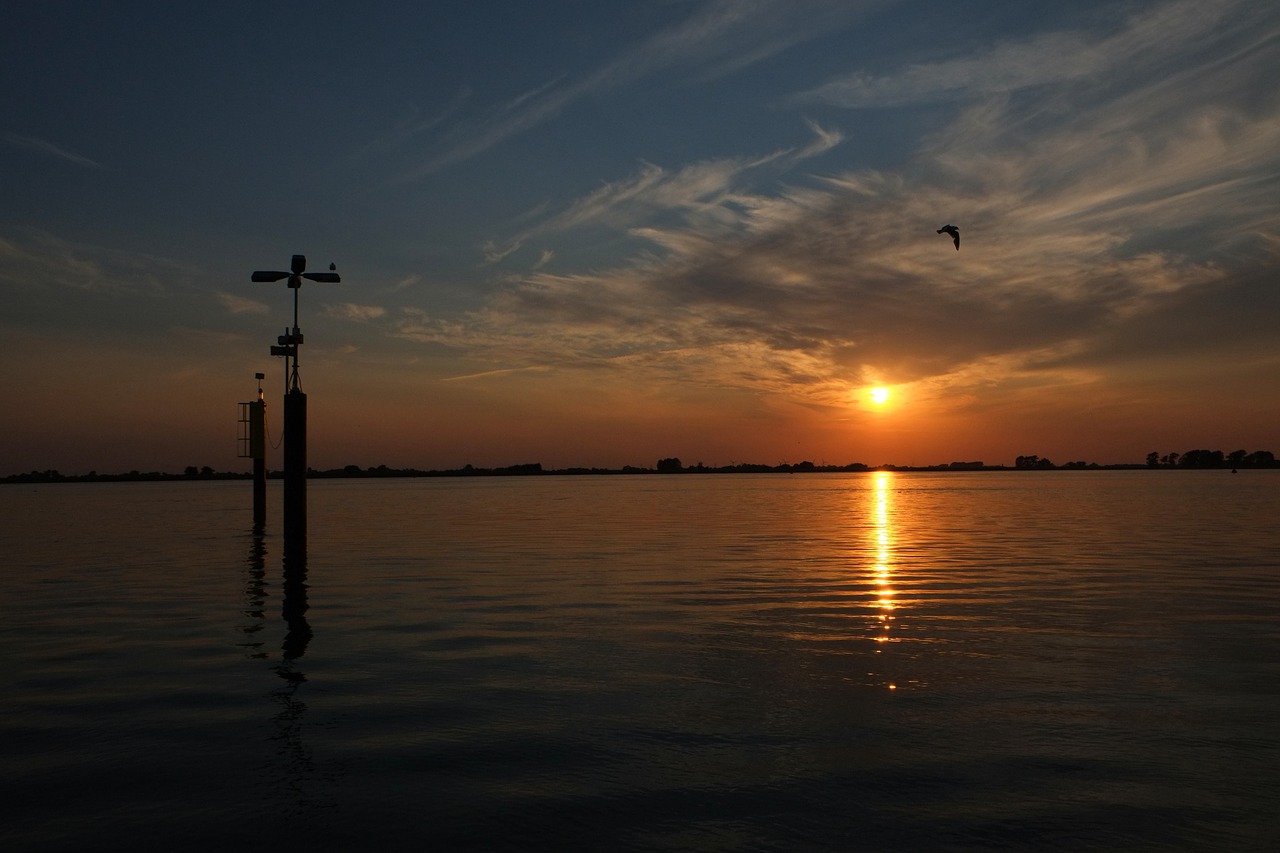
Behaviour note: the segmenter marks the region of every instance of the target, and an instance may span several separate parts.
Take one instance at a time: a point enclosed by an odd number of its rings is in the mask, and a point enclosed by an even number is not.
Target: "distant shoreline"
[[[954,463],[923,466],[882,465],[871,466],[860,463],[844,465],[824,465],[803,462],[774,465],[746,464],[714,467],[701,465],[661,468],[626,466],[619,468],[598,468],[576,467],[560,469],[544,469],[539,463],[523,464],[493,468],[479,468],[469,465],[459,469],[427,470],[409,468],[395,469],[386,466],[364,469],[354,466],[327,470],[308,469],[308,479],[353,479],[608,475],[613,476],[652,475],[658,476],[720,474],[867,473],[882,471],[935,473],[974,472],[1164,470],[1202,471],[1207,470],[1262,470],[1280,468],[1278,462],[1262,465],[1175,465],[1072,463],[1061,465],[1022,466],[988,465],[980,463]],[[52,470],[9,475],[0,479],[0,484],[124,482],[185,482],[253,479],[250,472],[219,472],[203,469],[194,473],[143,472],[133,471],[125,473],[64,475]],[[281,479],[283,471],[269,471],[267,479]]]

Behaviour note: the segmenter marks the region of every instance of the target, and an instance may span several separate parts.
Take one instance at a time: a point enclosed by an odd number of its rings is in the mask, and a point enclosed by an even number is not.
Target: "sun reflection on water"
[[[891,491],[891,475],[882,472],[876,475],[872,519],[872,535],[874,546],[873,580],[876,591],[880,630],[875,640],[882,643],[890,641],[895,607],[894,599],[895,593],[892,584],[892,528],[890,511]]]
[[[875,475],[871,504],[869,532],[871,561],[868,582],[870,596],[875,612],[872,637],[877,645],[876,656],[880,655],[893,644],[898,643],[897,630],[898,593],[894,581],[894,558],[897,536],[894,524],[894,476],[888,472],[880,472]],[[881,659],[880,671],[871,673],[875,684],[891,691],[899,689],[898,681],[884,666],[889,662]]]

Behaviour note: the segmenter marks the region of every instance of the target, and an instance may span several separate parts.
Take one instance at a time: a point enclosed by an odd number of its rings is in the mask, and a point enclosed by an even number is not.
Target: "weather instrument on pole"
[[[287,279],[288,287],[294,290],[294,316],[292,330],[286,328],[285,334],[278,337],[278,346],[270,347],[270,354],[274,356],[283,356],[285,360],[286,393],[291,390],[300,390],[300,382],[298,370],[298,346],[304,342],[298,323],[298,295],[303,279],[324,283],[340,283],[341,277],[335,272],[336,266],[331,263],[329,272],[306,272],[306,259],[304,255],[296,254],[292,256],[290,271],[254,271],[251,276],[251,281],[257,283],[269,283]]]
[[[284,501],[283,524],[286,562],[293,558],[305,562],[306,520],[307,429],[306,420],[307,397],[300,387],[298,367],[298,348],[304,342],[298,323],[298,292],[304,279],[317,282],[336,283],[342,281],[331,263],[329,272],[306,273],[306,256],[294,254],[289,271],[254,271],[251,276],[252,282],[274,282],[286,279],[294,294],[294,325],[278,338],[278,346],[271,346],[271,355],[285,357],[285,390],[283,411],[284,479]]]

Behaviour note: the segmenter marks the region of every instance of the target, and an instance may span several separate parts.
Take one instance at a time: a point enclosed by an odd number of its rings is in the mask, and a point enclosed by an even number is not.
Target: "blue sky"
[[[278,392],[280,367],[266,352],[292,315],[286,287],[249,283],[249,273],[306,253],[314,270],[336,263],[344,283],[302,288],[302,381],[311,399],[313,466],[652,465],[654,460],[929,464],[966,458],[1004,464],[1023,454],[1114,463],[1198,447],[1280,450],[1276,290],[1280,229],[1280,8],[1257,2],[942,3],[653,1],[622,3],[25,3],[9,11],[0,42],[0,328],[8,345],[0,380],[10,400],[0,471],[174,470],[192,464],[234,469],[235,402],[251,398],[255,370]],[[962,228],[961,251],[935,230],[951,221]],[[867,397],[876,385],[892,391],[882,406]]]

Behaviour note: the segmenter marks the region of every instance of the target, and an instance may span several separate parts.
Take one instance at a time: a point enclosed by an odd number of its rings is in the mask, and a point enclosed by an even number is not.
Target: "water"
[[[1270,850],[1280,845],[1280,726],[1274,707],[1280,695],[1280,477],[1273,472],[1138,472],[562,477],[312,481],[306,565],[282,561],[276,491],[265,536],[251,531],[249,483],[65,484],[0,486],[4,549],[0,591],[0,804],[0,849],[21,851],[251,848],[505,850]]]

